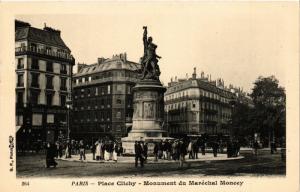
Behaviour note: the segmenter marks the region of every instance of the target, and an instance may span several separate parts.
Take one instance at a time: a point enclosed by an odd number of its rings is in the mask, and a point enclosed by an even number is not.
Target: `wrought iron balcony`
[[[15,54],[16,56],[26,54],[31,54],[39,56],[44,56],[48,57],[53,58],[64,60],[69,62],[71,61],[75,63],[74,57],[71,54],[62,52],[49,50],[38,48],[37,48],[34,46],[21,46],[23,47],[19,47],[15,48]]]

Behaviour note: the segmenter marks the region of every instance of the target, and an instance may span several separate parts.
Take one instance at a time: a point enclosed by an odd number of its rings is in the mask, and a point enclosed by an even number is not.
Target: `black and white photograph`
[[[21,10],[25,3],[7,4],[1,7],[2,23],[8,27],[1,43],[3,58],[0,70],[1,100],[1,122],[5,128],[1,144],[6,152],[5,165],[1,165],[15,181],[11,181],[12,191],[145,191],[149,190],[176,191],[295,191],[299,190],[299,149],[299,45],[298,2],[167,2],[118,2],[30,3],[27,10]],[[5,42],[11,43],[6,49]]]

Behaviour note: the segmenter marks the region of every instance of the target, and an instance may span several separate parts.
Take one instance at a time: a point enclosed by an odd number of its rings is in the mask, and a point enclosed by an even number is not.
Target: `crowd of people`
[[[138,163],[142,168],[147,161],[148,155],[154,156],[154,161],[163,160],[174,160],[180,162],[180,167],[182,167],[185,160],[185,158],[194,159],[199,159],[198,154],[205,156],[208,151],[212,152],[214,157],[218,157],[218,153],[224,153],[226,147],[227,158],[239,157],[240,149],[240,145],[239,140],[231,139],[226,142],[219,140],[207,141],[197,138],[199,139],[176,139],[162,140],[158,142],[151,143],[151,151],[149,154],[148,143],[143,141],[136,141],[134,145],[135,166],[138,167]],[[85,144],[83,140],[78,141],[74,140],[68,141],[65,143],[57,141],[53,144],[48,143],[46,147],[46,163],[47,167],[56,166],[55,158],[70,158],[74,155],[79,155],[79,160],[86,160],[86,150],[90,150],[92,154],[92,159],[96,161],[118,161],[118,157],[123,155],[123,148],[121,143],[110,139],[99,139],[96,141],[89,144],[91,145]],[[259,145],[258,141],[254,141],[252,146],[254,155],[258,154]],[[271,148],[274,152],[276,149],[276,145]]]

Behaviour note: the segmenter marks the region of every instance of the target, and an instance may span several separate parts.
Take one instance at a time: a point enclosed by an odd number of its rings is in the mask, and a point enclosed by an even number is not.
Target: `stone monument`
[[[133,89],[133,108],[134,106],[133,119],[132,130],[128,133],[128,137],[122,138],[122,145],[124,149],[124,154],[134,154],[134,145],[135,141],[143,141],[148,143],[149,154],[153,150],[154,142],[160,141],[166,138],[167,131],[162,130],[162,125],[164,118],[164,92],[167,90],[162,85],[159,79],[160,74],[160,70],[158,65],[158,61],[161,57],[156,54],[156,50],[157,46],[152,41],[152,37],[147,37],[147,27],[144,26],[143,42],[144,44],[144,54],[140,61],[141,63],[141,77],[139,81]]]

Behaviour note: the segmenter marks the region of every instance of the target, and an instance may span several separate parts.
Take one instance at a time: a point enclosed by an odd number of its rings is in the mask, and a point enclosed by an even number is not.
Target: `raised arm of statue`
[[[144,46],[146,49],[147,43],[147,26],[143,26],[144,31],[143,36],[143,40]]]

